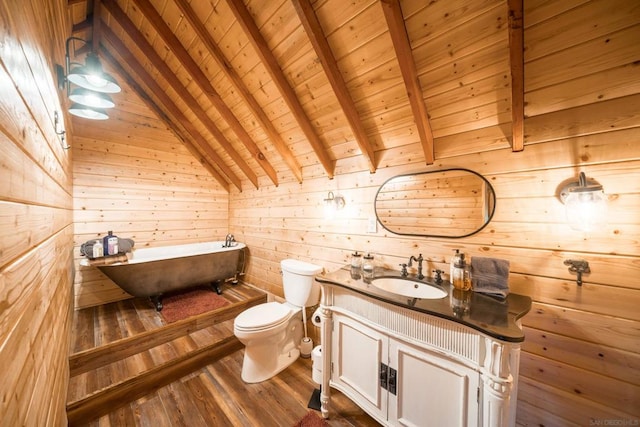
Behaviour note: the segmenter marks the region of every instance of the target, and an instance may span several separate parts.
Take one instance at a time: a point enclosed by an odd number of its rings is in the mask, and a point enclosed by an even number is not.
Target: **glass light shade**
[[[70,113],[78,117],[90,119],[95,120],[105,120],[109,118],[107,114],[103,109],[86,106],[75,103],[77,104],[72,104],[69,110]]]
[[[96,92],[83,88],[75,88],[71,93],[69,97],[72,102],[84,105],[95,108],[113,108],[115,105],[110,96],[105,93]]]
[[[344,197],[340,196],[334,196],[333,192],[329,192],[327,197],[324,201],[324,215],[325,219],[333,219],[338,211],[344,208],[346,203]]]
[[[102,67],[96,55],[92,53],[88,54],[84,67],[82,66],[72,68],[67,77],[70,82],[81,87],[91,90],[104,93],[117,93],[121,91],[120,87],[112,76],[102,70]]]
[[[607,217],[607,198],[601,186],[596,185],[594,186],[580,186],[569,188],[565,199],[564,200],[566,215],[566,220],[572,229],[580,231],[593,231],[605,226]]]

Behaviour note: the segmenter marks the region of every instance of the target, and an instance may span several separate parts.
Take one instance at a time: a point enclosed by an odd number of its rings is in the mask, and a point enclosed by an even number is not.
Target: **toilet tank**
[[[319,300],[320,288],[318,284],[315,280],[315,275],[322,271],[322,267],[309,263],[293,259],[285,259],[281,261],[281,266],[283,277],[283,285],[285,300],[293,305],[301,307],[308,307],[317,304]]]

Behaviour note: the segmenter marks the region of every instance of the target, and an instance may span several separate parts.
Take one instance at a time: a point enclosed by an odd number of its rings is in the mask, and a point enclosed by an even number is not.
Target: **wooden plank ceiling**
[[[68,0],[69,15],[74,25],[71,34],[91,42],[72,53],[79,62],[89,46],[98,53],[106,67],[141,96],[225,188],[278,184],[281,179],[303,181],[303,169],[334,178],[337,161],[351,162],[351,169],[377,171],[382,153],[416,145],[425,164],[435,163],[434,140],[460,134],[472,139],[490,127],[511,129],[506,137],[515,152],[523,149],[523,65],[522,0],[503,0],[428,2],[421,0],[203,0]]]

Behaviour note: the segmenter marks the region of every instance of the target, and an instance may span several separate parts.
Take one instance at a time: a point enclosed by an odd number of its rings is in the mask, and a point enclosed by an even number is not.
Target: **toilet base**
[[[300,351],[297,347],[293,347],[288,350],[276,355],[277,349],[272,346],[254,346],[245,348],[241,376],[242,380],[246,383],[258,383],[269,379],[281,372],[297,360],[300,355]]]

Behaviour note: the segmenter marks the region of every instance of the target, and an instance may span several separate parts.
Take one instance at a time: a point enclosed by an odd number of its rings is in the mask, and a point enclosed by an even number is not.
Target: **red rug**
[[[168,324],[193,316],[217,309],[231,303],[220,295],[208,288],[198,288],[189,291],[164,297],[162,300],[163,308],[160,313]]]
[[[296,423],[293,427],[325,427],[329,425],[325,419],[324,419],[314,411],[309,411],[301,420]]]

